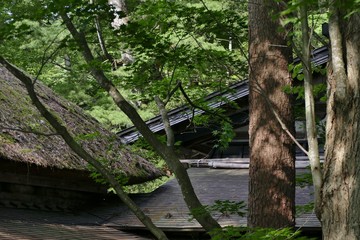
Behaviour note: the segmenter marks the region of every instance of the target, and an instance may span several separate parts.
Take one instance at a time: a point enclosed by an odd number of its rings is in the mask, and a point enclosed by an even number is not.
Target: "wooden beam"
[[[43,176],[29,175],[25,175],[17,174],[6,172],[0,172],[0,182],[18,184],[37,186],[42,187],[62,189],[67,190],[87,192],[98,193],[106,194],[107,187],[103,185],[98,184],[89,177],[88,179],[77,179],[61,178],[51,178],[51,176],[47,177]]]

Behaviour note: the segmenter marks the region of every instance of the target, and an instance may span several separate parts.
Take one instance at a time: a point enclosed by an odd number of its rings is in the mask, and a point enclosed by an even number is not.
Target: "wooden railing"
[[[191,167],[198,167],[219,168],[240,169],[245,169],[249,168],[249,163],[250,159],[248,158],[217,158],[213,159],[184,159],[180,160],[183,165],[188,168]],[[297,156],[296,158],[295,167],[299,169],[303,168],[307,168],[309,165],[308,157],[306,156]],[[321,156],[319,161],[323,162],[325,156]]]

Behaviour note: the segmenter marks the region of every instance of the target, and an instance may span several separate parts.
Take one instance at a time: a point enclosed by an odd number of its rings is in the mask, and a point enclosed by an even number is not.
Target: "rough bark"
[[[128,103],[111,81],[107,78],[102,70],[95,67],[91,67],[91,74],[102,88],[108,93],[120,110],[122,110],[129,118],[144,138],[165,161],[169,167],[174,173],[179,184],[186,204],[191,211],[195,209],[203,209],[203,207],[196,195],[186,170],[181,163],[176,153],[173,148],[161,143],[149,128],[132,105]],[[78,31],[72,23],[70,18],[65,13],[61,13],[61,18],[81,50],[85,60],[86,60],[90,67],[94,60],[94,58],[83,33]],[[209,232],[217,228],[221,228],[218,222],[206,211],[194,211],[194,217],[201,225],[205,230]]]
[[[335,239],[360,239],[360,166],[359,162],[360,154],[360,90],[359,86],[360,80],[360,14],[356,13],[347,18],[343,18],[347,13],[344,8],[330,1],[330,12],[329,29],[331,44],[331,61],[328,73],[328,92],[327,115],[326,138],[326,146],[323,183],[322,192],[322,206],[321,219],[324,239],[330,240]]]
[[[313,82],[311,62],[310,47],[310,38],[309,33],[310,31],[308,23],[307,5],[304,2],[300,7],[300,13],[302,36],[302,54],[301,58],[302,62],[304,77],[305,106],[306,128],[307,137],[308,145],[308,156],[310,164],[311,170],[314,189],[314,194],[315,212],[318,218],[321,219],[320,209],[321,199],[321,193],[322,177],[319,153],[318,144],[317,132],[315,118],[315,107],[313,91]]]
[[[35,105],[41,114],[64,140],[73,151],[79,156],[94,167],[110,184],[115,190],[118,196],[129,208],[137,217],[154,235],[158,239],[166,240],[167,238],[163,231],[155,226],[151,220],[127,195],[123,190],[121,186],[109,170],[105,167],[78,144],[71,135],[68,131],[58,120],[41,102],[38,97],[34,89],[34,85],[32,79],[26,75],[20,70],[15,67],[9,63],[2,57],[0,55],[0,62],[13,74],[22,82],[23,82],[34,105]]]
[[[294,226],[295,168],[294,146],[292,140],[282,129],[275,117],[271,108],[279,115],[289,131],[294,134],[291,97],[283,92],[282,87],[291,84],[291,78],[288,69],[288,64],[291,58],[291,49],[287,45],[286,32],[280,30],[280,20],[275,18],[273,14],[280,12],[280,7],[276,1],[269,1],[258,0],[249,2],[249,49],[250,73],[249,77],[250,91],[250,122],[249,126],[250,144],[250,173],[248,208],[248,227],[269,227],[276,228]],[[268,107],[270,102],[273,107]]]

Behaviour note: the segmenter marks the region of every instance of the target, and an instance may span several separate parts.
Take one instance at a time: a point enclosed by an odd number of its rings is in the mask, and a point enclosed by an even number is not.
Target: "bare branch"
[[[47,133],[41,132],[34,130],[28,130],[19,128],[5,127],[0,125],[0,130],[7,130],[20,132],[32,134],[43,136],[57,136],[60,134],[56,133]]]
[[[182,82],[178,81],[175,86],[168,94],[165,100],[164,101],[165,106],[169,101],[170,99],[180,86],[182,84],[180,83]]]
[[[157,96],[154,97],[154,98],[157,105],[159,109],[162,119],[164,126],[165,131],[167,138],[167,146],[172,148],[174,147],[175,139],[174,134],[172,130],[169,118],[167,112],[165,108],[165,103]]]
[[[73,71],[71,69],[67,67],[62,65],[63,64],[58,63],[55,61],[51,61],[51,64],[55,65],[67,71]]]
[[[100,23],[99,18],[96,14],[94,21],[95,21],[95,25],[97,33],[97,35],[100,47],[104,55],[109,62],[113,64],[114,60],[114,59],[109,53],[106,47],[102,32],[102,29]]]
[[[58,37],[64,30],[63,30],[56,34],[55,36],[52,40],[48,45],[44,51],[42,56],[41,65],[34,80],[33,81],[33,85],[35,84],[38,79],[38,78],[42,72],[42,71],[44,67],[56,54],[62,46],[62,44],[59,45],[50,55],[46,57],[46,54],[52,45],[54,44]]]
[[[168,95],[173,95],[169,93],[171,92],[170,91],[171,85],[174,79],[176,70],[178,65],[179,61],[176,60],[175,65],[172,71],[171,76],[171,77],[169,85]],[[182,38],[179,38],[173,49],[174,53],[176,51],[178,46],[180,43],[184,38],[185,37],[180,37]],[[170,100],[169,96],[165,102],[166,103]],[[161,66],[164,67],[164,66],[165,65]],[[161,72],[163,70],[162,68]]]
[[[308,156],[309,155],[307,150],[300,144],[289,130],[282,120],[281,118],[276,111],[273,106],[273,104],[269,98],[266,95],[264,91],[261,87],[257,81],[256,82],[256,89],[253,90],[255,90],[262,96],[263,96],[268,106],[279,123],[281,127],[292,140],[299,148],[302,151]]]
[[[195,105],[189,97],[185,91],[180,82],[179,87],[181,92],[185,98],[188,103],[195,109],[199,109],[209,114],[216,116],[229,123],[232,124],[232,122],[224,117],[224,115],[222,115],[204,108],[200,106]]]
[[[311,35],[315,37],[314,38],[320,42],[321,44],[325,46],[329,44],[317,33],[313,30],[312,29],[313,34]]]
[[[209,9],[206,4],[203,0],[200,0],[200,1],[206,10],[209,11]]]

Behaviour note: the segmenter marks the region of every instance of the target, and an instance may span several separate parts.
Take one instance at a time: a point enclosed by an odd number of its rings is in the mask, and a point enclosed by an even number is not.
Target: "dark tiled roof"
[[[205,100],[209,102],[208,106],[211,108],[217,108],[224,105],[229,101],[235,101],[244,97],[247,97],[249,93],[248,84],[248,79],[229,86],[229,90],[225,92],[215,92],[207,96]],[[167,113],[169,117],[171,126],[173,126],[182,122],[187,121],[194,116],[204,113],[205,112],[197,108],[194,112],[187,106],[183,106],[172,110]],[[325,64],[328,60],[329,54],[327,46],[326,46],[316,49],[312,53],[312,61],[316,67]],[[118,135],[123,143],[131,143],[136,141],[141,135],[136,129],[135,127],[131,127],[119,132]],[[155,133],[162,131],[164,128],[161,116],[156,116],[146,122],[150,129]],[[216,98],[220,96],[227,99],[227,101],[216,101]],[[294,60],[294,63],[299,63],[300,61],[298,58]]]
[[[230,90],[225,93],[217,92],[209,95],[206,100],[210,102],[208,105],[211,108],[217,108],[224,105],[229,101],[234,101],[248,95],[248,84],[247,80],[234,84],[230,86]],[[204,111],[200,109],[195,109],[195,112],[187,106],[183,106],[172,110],[168,112],[168,114],[171,126],[175,125],[188,120],[195,116],[202,114]],[[136,141],[141,135],[136,129],[135,127],[130,127],[118,133],[118,135],[123,143],[131,143]],[[156,116],[146,122],[151,131],[155,133],[162,131],[164,128],[161,116]],[[227,101],[213,101],[215,99],[221,95],[227,99]]]

